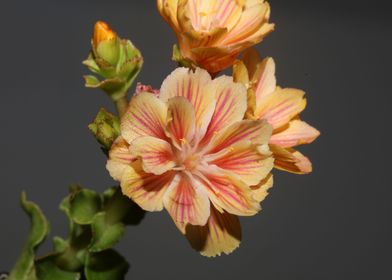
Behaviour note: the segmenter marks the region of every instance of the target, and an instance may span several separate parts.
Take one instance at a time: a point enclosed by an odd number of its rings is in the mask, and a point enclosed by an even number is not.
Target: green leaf
[[[112,247],[120,240],[124,233],[125,226],[122,222],[111,224],[106,218],[106,214],[107,213],[103,212],[96,215],[93,220],[92,227],[92,239],[90,247],[90,252],[98,252],[106,250]]]
[[[91,224],[94,216],[101,210],[102,204],[100,196],[96,192],[89,190],[85,189],[81,189],[73,195],[70,199],[70,213],[72,220],[76,223],[80,225],[87,225]]]
[[[86,262],[85,271],[85,275],[87,280],[121,280],[125,279],[125,276],[129,269],[129,265],[122,256],[113,250],[109,250],[98,253],[93,253],[88,256]]]
[[[38,206],[32,202],[28,201],[25,193],[22,193],[21,198],[21,205],[25,212],[30,216],[31,222],[31,227],[29,236],[26,244],[22,253],[15,266],[11,272],[8,280],[33,280],[37,279],[35,273],[34,263],[35,253],[36,248],[43,242],[47,235],[49,231],[49,224],[47,220]]]
[[[50,256],[52,257],[45,258],[36,262],[38,279],[41,280],[77,280],[81,279],[80,273],[74,272],[65,271],[59,268],[56,264],[55,260],[55,256]]]

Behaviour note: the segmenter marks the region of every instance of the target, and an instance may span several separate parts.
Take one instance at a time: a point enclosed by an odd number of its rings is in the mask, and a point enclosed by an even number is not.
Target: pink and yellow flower
[[[214,256],[223,253],[229,253],[239,246],[241,235],[240,225],[237,216],[253,216],[260,210],[260,203],[267,195],[267,191],[272,185],[272,177],[269,173],[273,167],[273,160],[268,145],[272,131],[271,127],[266,121],[256,120],[243,120],[247,107],[247,94],[245,86],[234,82],[231,77],[223,76],[212,80],[207,71],[198,68],[194,71],[184,68],[177,68],[163,83],[158,96],[146,91],[132,97],[128,111],[123,117],[121,123],[121,136],[114,144],[111,150],[107,168],[114,179],[120,181],[123,193],[129,197],[147,211],[160,211],[166,209],[181,232],[186,235],[192,246],[206,256]]]
[[[239,53],[253,45],[261,42],[264,37],[274,29],[274,25],[269,23],[270,11],[270,7],[268,3],[263,0],[157,0],[158,8],[161,15],[170,25],[175,32],[179,43],[182,56],[196,65],[208,70],[212,74],[231,66]]]
[[[310,173],[312,170],[312,165],[309,159],[293,148],[299,145],[312,143],[320,134],[320,132],[305,122],[300,120],[299,116],[306,106],[306,101],[303,90],[288,88],[281,88],[276,85],[275,68],[275,64],[272,58],[261,59],[256,51],[252,49],[245,53],[242,61],[237,61],[234,66],[234,74],[235,80],[243,83],[248,86],[248,98],[249,108],[247,114],[247,119],[258,120],[267,120],[273,128],[273,134],[270,140],[270,148],[275,159],[275,167],[279,169],[295,173],[302,174]]]

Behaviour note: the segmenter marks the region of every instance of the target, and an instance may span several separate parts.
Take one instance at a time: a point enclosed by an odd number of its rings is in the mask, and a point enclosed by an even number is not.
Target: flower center
[[[183,144],[181,148],[177,150],[176,155],[176,161],[178,169],[183,170],[189,171],[193,171],[200,163],[202,159],[202,155],[194,148],[196,147],[192,147],[188,144]]]

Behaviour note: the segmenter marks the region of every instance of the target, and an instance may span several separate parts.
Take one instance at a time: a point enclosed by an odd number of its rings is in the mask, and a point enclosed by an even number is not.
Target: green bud
[[[107,150],[111,147],[116,138],[120,135],[120,124],[118,118],[113,115],[103,108],[101,108],[94,121],[88,126],[90,130],[94,135],[100,144]]]

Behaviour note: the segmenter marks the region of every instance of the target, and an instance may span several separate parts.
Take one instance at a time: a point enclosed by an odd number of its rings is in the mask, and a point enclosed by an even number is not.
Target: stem
[[[118,114],[120,118],[124,115],[128,107],[128,100],[126,96],[122,97],[118,100],[115,103]]]

